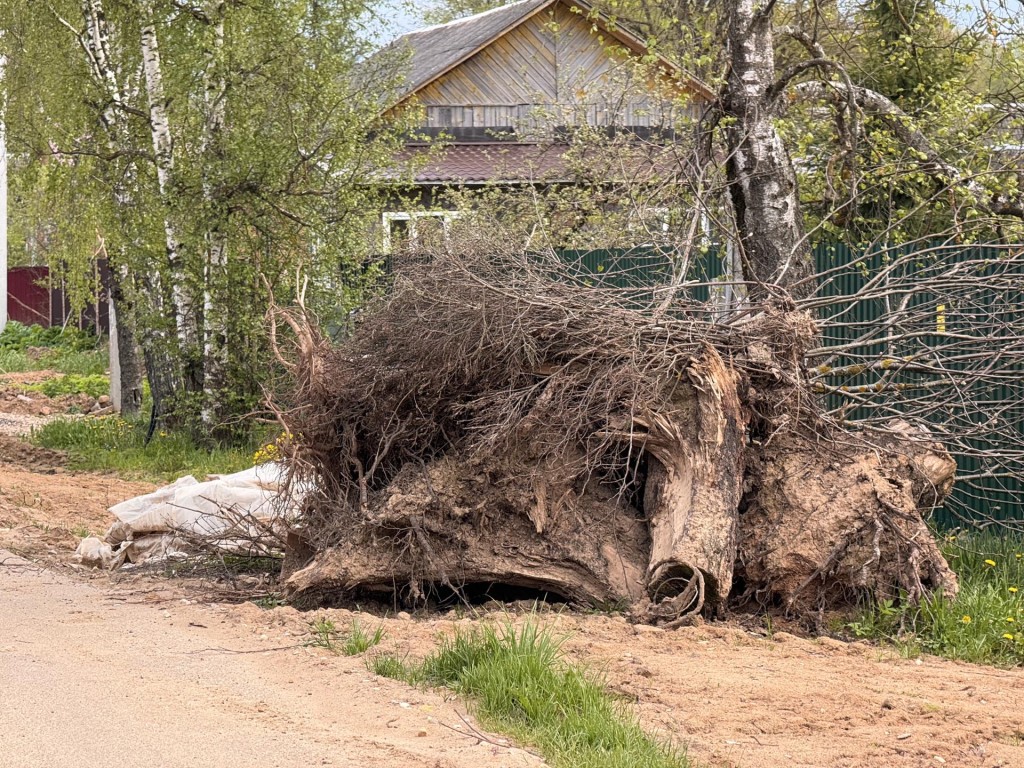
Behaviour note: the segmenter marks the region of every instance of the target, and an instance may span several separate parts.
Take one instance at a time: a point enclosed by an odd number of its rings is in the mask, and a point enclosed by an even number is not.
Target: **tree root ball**
[[[290,460],[296,478],[319,489],[304,502],[302,544],[288,560],[287,590],[305,603],[372,595],[408,605],[471,599],[474,592],[552,595],[573,603],[627,605],[637,620],[672,626],[746,602],[802,614],[851,604],[867,594],[916,600],[936,589],[952,596],[957,586],[921,515],[950,490],[955,465],[941,445],[907,423],[858,432],[828,417],[803,365],[818,333],[813,317],[789,304],[766,305],[728,324],[686,304],[637,307],[638,294],[585,289],[562,262],[538,254],[437,253],[396,273],[392,292],[362,318],[354,334],[340,346],[329,345],[313,324],[293,315],[280,318],[293,330],[298,353],[288,366],[296,385],[280,418],[294,438]]]
[[[739,598],[782,607],[794,615],[849,604],[864,596],[916,600],[935,589],[951,597],[957,593],[957,582],[920,513],[921,502],[932,501],[950,485],[957,465],[939,445],[908,442],[900,447],[888,440],[888,448],[865,445],[858,448],[824,439],[816,440],[789,435],[761,450],[748,468],[748,491],[740,521],[738,579],[746,586]]]

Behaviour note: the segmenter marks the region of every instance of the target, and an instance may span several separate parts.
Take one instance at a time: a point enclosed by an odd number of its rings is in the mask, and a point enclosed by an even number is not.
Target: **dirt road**
[[[302,637],[250,633],[228,617],[229,608],[142,604],[31,565],[0,549],[0,747],[0,766],[6,768],[98,767],[124,763],[155,768],[246,765],[275,766],[347,766],[457,768],[540,765],[534,756],[459,733],[468,731],[453,702],[369,675],[360,659],[328,656],[301,646]]]
[[[72,571],[67,564],[81,534],[102,531],[110,521],[106,506],[152,488],[108,476],[66,472],[58,455],[0,436],[0,561],[0,678],[0,768],[89,767],[124,762],[155,768],[174,766],[424,766],[434,768],[537,765],[539,761],[522,751],[463,736],[462,705],[368,674],[361,659],[337,657],[301,646],[316,615],[329,618],[343,629],[354,619],[387,629],[382,651],[419,658],[435,648],[438,635],[505,618],[499,611],[473,618],[458,610],[404,621],[335,609],[308,614],[283,605],[266,611],[251,604],[184,605],[182,597],[216,598],[173,579],[146,577],[115,582],[104,572]],[[621,616],[545,613],[541,622],[568,636],[564,648],[573,660],[605,672],[610,689],[634,703],[644,727],[686,746],[701,768],[1024,768],[1024,669],[1002,670],[933,658],[901,659],[893,651],[866,644],[799,638],[779,632],[760,638],[735,622],[666,632],[628,624]],[[2,551],[6,547],[28,555],[48,569],[19,566]]]

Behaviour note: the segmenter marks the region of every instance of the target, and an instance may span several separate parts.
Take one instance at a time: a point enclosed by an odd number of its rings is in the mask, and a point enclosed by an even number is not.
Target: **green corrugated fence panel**
[[[883,300],[857,298],[857,294],[894,257],[917,252],[910,247],[855,249],[843,243],[820,243],[813,249],[820,278],[819,296],[835,298],[821,313],[826,345],[848,344],[868,337],[833,360],[833,367],[851,365],[887,354],[909,355],[919,351],[921,343],[941,349],[944,335],[925,327],[919,341],[911,340],[894,350],[871,338],[888,312]],[[710,247],[685,264],[685,275],[677,275],[680,255],[659,249],[559,251],[560,258],[571,267],[570,276],[586,286],[628,289],[627,295],[639,309],[651,305],[657,287],[680,277],[695,284],[687,289],[689,298],[697,305],[709,300],[713,283],[724,276],[724,248]],[[965,520],[1024,520],[1024,458],[1008,465],[1007,476],[957,483],[949,503],[934,512],[935,523],[944,527],[957,526]],[[1016,382],[992,386],[979,383],[972,397],[1000,408],[1003,417],[1021,433],[1020,443],[1000,446],[998,434],[971,442],[975,448],[998,447],[1019,452],[1024,439],[1024,369]],[[1000,248],[925,244],[916,247],[922,255],[898,276],[905,281],[964,259],[981,257],[998,259]],[[993,306],[1002,301],[1001,318],[1019,324],[1024,300],[1024,274],[1020,297],[995,295],[974,297],[975,303],[986,302]],[[984,469],[976,456],[966,454],[957,456],[960,475],[973,475]],[[938,306],[947,299],[922,292],[913,294],[910,306],[925,309]],[[870,382],[866,373],[847,377],[843,383],[851,387]],[[989,408],[958,416],[961,420],[988,419]],[[951,330],[958,318],[952,305],[942,315]],[[846,414],[853,421],[865,413],[854,409]],[[932,318],[931,312],[922,312],[922,316]],[[998,337],[999,327],[991,331]],[[832,406],[839,404],[833,395]]]

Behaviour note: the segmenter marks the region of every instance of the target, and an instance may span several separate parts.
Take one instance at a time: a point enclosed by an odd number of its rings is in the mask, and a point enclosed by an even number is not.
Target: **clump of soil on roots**
[[[280,412],[291,436],[289,459],[296,478],[313,484],[287,560],[288,588],[294,599],[310,603],[375,595],[409,604],[472,598],[482,587],[514,597],[549,595],[575,603],[627,605],[637,619],[669,626],[723,613],[731,602],[778,606],[798,616],[850,604],[868,593],[917,597],[935,589],[954,595],[957,584],[921,516],[949,491],[956,463],[926,433],[903,422],[877,433],[851,432],[826,419],[801,364],[818,335],[812,317],[786,302],[775,302],[724,321],[670,288],[585,284],[555,257],[490,252],[437,255],[399,266],[387,297],[365,312],[352,338],[332,347],[304,314],[275,311],[275,326],[286,323],[294,334],[295,350],[281,355],[296,383]]]

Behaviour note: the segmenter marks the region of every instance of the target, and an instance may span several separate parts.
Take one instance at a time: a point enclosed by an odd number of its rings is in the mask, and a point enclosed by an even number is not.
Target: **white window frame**
[[[385,255],[390,255],[392,251],[392,223],[400,221],[409,222],[408,232],[410,242],[415,242],[418,237],[416,223],[419,219],[428,218],[441,219],[443,232],[446,242],[449,236],[452,221],[460,218],[460,211],[439,211],[390,211],[382,213],[382,225],[383,229],[382,242],[382,250]]]

